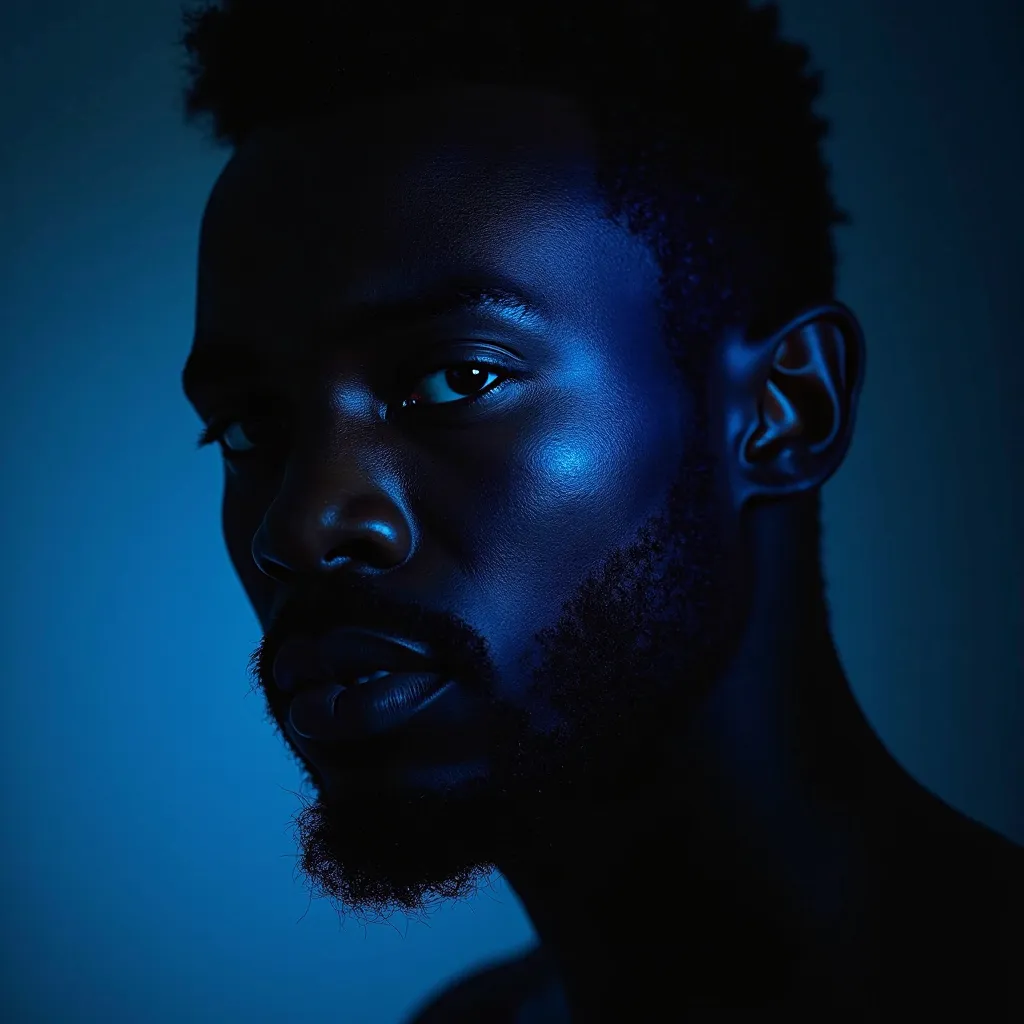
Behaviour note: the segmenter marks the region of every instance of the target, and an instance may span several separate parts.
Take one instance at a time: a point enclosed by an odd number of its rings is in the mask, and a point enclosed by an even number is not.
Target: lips
[[[439,665],[422,646],[407,640],[372,631],[343,628],[317,638],[290,641],[282,647],[274,661],[273,673],[276,684],[284,693],[293,694],[303,686],[329,682],[350,687],[386,679],[389,673],[423,673],[439,671]]]
[[[301,687],[289,703],[288,720],[297,736],[324,744],[371,739],[392,733],[409,725],[426,706],[452,688],[454,684],[439,673],[394,672],[368,684],[352,686],[323,683]]]

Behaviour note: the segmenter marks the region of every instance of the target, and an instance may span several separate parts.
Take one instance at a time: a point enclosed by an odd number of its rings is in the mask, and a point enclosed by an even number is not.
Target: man
[[[313,888],[358,915],[421,910],[439,898],[463,898],[495,866],[518,894],[540,937],[537,949],[463,980],[424,1008],[417,1021],[702,1021],[728,1010],[762,1010],[821,1020],[882,1020],[934,1007],[983,1008],[982,1019],[1008,1020],[1020,956],[1021,850],[925,792],[887,753],[858,709],[831,641],[819,559],[818,493],[848,451],[864,369],[863,337],[853,313],[835,300],[832,228],[843,219],[830,197],[806,49],[779,38],[776,9],[739,2],[594,6],[581,13],[536,4],[408,7],[235,1],[187,14],[188,114],[212,116],[215,136],[234,150],[205,209],[200,243],[195,341],[183,375],[186,392],[224,455],[223,528],[229,555],[266,634],[251,663],[270,715],[317,793],[297,819],[303,868]]]

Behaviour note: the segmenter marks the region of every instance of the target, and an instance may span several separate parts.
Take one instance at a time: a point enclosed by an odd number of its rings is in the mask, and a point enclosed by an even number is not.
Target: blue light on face
[[[593,471],[596,453],[583,439],[563,435],[546,439],[537,446],[535,453],[536,460],[545,467],[549,476],[564,479],[568,482],[572,480],[578,480]]]

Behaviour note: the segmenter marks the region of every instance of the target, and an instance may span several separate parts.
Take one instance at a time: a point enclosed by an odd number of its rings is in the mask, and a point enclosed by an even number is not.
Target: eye
[[[240,420],[236,420],[227,424],[219,439],[224,448],[233,453],[240,454],[255,448],[255,443],[248,438]]]
[[[439,369],[418,378],[412,392],[402,403],[402,408],[421,406],[460,404],[467,405],[496,390],[509,377],[493,365],[480,362],[463,362]]]
[[[252,413],[236,416],[235,418],[225,417],[209,424],[201,433],[198,442],[200,448],[215,443],[219,445],[225,457],[233,459],[243,459],[256,452],[281,441],[279,433],[275,433],[271,415],[266,413]]]
[[[415,386],[401,402],[401,409],[440,407],[466,407],[497,393],[515,375],[504,367],[492,363],[475,360],[452,363],[413,379]],[[260,405],[233,418],[226,416],[210,423],[200,433],[198,448],[217,443],[226,458],[239,461],[259,457],[273,447],[280,452],[286,439],[281,432],[280,418],[273,408]]]

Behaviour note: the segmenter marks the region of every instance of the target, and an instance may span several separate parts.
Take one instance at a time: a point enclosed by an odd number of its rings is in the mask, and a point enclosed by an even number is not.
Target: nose
[[[252,556],[259,569],[268,576],[283,583],[291,583],[297,577],[340,571],[363,575],[374,575],[395,569],[410,558],[413,548],[413,532],[408,518],[395,500],[382,493],[353,494],[344,500],[318,500],[312,495],[287,497],[280,495],[269,510],[253,539]]]

